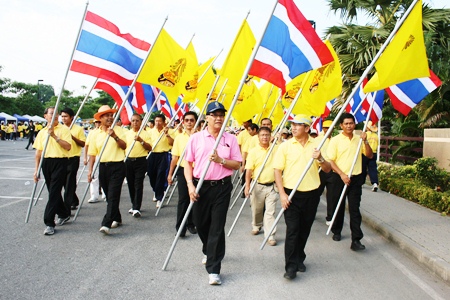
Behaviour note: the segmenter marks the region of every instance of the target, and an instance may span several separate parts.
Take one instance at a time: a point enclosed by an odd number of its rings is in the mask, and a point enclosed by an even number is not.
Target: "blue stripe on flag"
[[[282,59],[284,63],[288,66],[290,71],[289,77],[294,78],[303,73],[312,70],[312,66],[297,45],[293,43],[290,37],[289,29],[283,21],[273,15],[268,26],[267,30],[261,43],[262,46],[278,54]]]
[[[425,97],[430,93],[422,83],[420,80],[416,79],[417,80],[412,80],[408,81],[398,84],[397,85],[398,88],[403,91],[403,93],[409,97],[411,101],[412,101],[417,104]]]
[[[142,84],[143,92],[144,90],[144,95],[147,107],[149,110],[155,100],[155,96],[153,92],[153,90],[151,86],[146,84]],[[157,107],[153,108],[153,112],[154,111],[158,110],[155,108]]]
[[[138,72],[140,66],[143,60],[135,55],[124,47],[114,43],[96,35],[89,32],[83,29],[77,46],[77,50],[85,53],[116,64],[119,65],[130,72],[134,74]]]

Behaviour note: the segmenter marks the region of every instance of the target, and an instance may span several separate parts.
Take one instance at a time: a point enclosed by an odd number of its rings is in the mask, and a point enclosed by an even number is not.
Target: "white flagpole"
[[[219,133],[215,143],[213,147],[213,151],[216,151],[217,148],[229,121],[231,117],[231,114],[237,102],[238,96],[242,89],[255,57],[264,35],[266,31],[271,18],[278,2],[277,0],[271,12],[271,16],[268,20],[260,39],[258,41],[254,48],[243,75],[236,93],[233,99],[221,129]],[[165,270],[172,254],[176,245],[177,241],[186,222],[188,216],[191,210],[194,203],[191,202],[186,212],[182,222],[173,243],[171,248],[167,256],[162,269]],[[202,173],[196,188],[196,193],[198,194],[202,186],[207,172],[211,163],[209,159],[205,168]]]
[[[72,52],[69,64],[68,64],[61,89],[61,91],[58,96],[56,103],[55,102],[54,112],[52,116],[51,123],[46,125],[51,128],[55,125],[53,125],[61,98],[64,91],[65,83],[73,61],[73,56],[77,47],[81,33],[82,28],[88,8],[89,2],[88,0],[86,3],[85,9],[74,46]],[[48,144],[50,136],[51,135],[47,135],[44,145],[43,151],[42,151],[40,160],[37,172],[37,178],[40,178],[40,173],[42,166],[43,161]],[[25,220],[25,223],[28,223],[29,217],[31,210],[37,185],[35,181],[30,200]]]

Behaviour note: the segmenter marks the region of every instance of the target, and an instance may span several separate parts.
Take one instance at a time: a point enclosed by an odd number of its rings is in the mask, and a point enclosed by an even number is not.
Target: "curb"
[[[429,269],[434,274],[438,276],[448,284],[450,284],[450,264],[415,242],[396,230],[388,224],[380,220],[361,208],[361,213],[363,222],[371,227],[387,239],[414,258],[422,265]]]

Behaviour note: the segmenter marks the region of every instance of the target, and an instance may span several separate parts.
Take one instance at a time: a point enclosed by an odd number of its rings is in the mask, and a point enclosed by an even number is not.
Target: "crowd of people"
[[[10,122],[2,121],[0,123],[0,139],[4,141],[21,141],[27,139],[33,143],[36,136],[39,131],[44,127],[42,123],[38,122],[34,122],[31,120],[28,122],[22,122],[8,121]],[[31,144],[29,142],[28,146]]]
[[[123,182],[127,182],[130,202],[129,214],[136,218],[140,217],[144,194],[144,180],[148,175],[156,208],[160,208],[167,188],[177,182],[179,200],[173,226],[183,238],[187,232],[198,235],[202,243],[203,263],[208,273],[209,285],[221,285],[221,264],[225,254],[225,225],[233,187],[232,176],[234,172],[242,173],[243,197],[250,198],[252,216],[248,234],[257,236],[262,230],[270,246],[277,246],[275,217],[278,199],[284,212],[286,234],[284,242],[285,268],[284,278],[293,280],[299,272],[305,272],[305,249],[316,214],[321,195],[326,187],[327,209],[326,223],[331,227],[333,241],[340,242],[342,235],[346,198],[349,206],[351,240],[350,249],[360,252],[366,248],[361,242],[362,237],[360,206],[362,190],[368,166],[373,191],[377,192],[376,163],[374,156],[376,129],[370,124],[368,133],[356,134],[354,116],[345,112],[338,121],[341,133],[323,140],[332,123],[330,119],[323,123],[323,131],[319,133],[311,128],[312,121],[309,116],[298,114],[290,123],[290,130],[285,128],[275,133],[270,118],[265,118],[255,124],[250,120],[244,122],[242,131],[236,135],[232,132],[221,132],[227,111],[220,102],[212,102],[207,105],[204,127],[196,126],[199,117],[194,111],[186,112],[176,126],[169,126],[164,115],[157,115],[152,122],[143,125],[142,115],[133,114],[129,130],[117,123],[112,127],[117,110],[103,104],[94,116],[95,126],[86,137],[81,127],[73,124],[74,112],[68,108],[61,110],[62,125],[58,120],[59,113],[52,108],[47,108],[43,116],[50,125],[40,130],[33,144],[36,151],[34,181],[38,181],[38,169],[43,156],[42,169],[49,195],[44,215],[45,235],[54,235],[55,226],[61,226],[71,219],[71,211],[78,208],[79,200],[76,194],[76,176],[84,146],[83,164],[88,166],[87,180],[90,184],[91,197],[87,202],[96,203],[103,197],[108,204],[99,231],[106,235],[112,234],[112,230],[122,225],[122,216],[119,208]],[[338,207],[339,199],[345,185],[345,198]],[[191,203],[193,205],[186,222],[182,222]],[[47,149],[42,157],[42,152],[47,142]]]

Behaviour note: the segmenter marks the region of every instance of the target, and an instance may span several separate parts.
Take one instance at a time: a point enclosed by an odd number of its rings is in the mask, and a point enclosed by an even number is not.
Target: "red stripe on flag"
[[[76,72],[86,74],[98,78],[113,82],[118,84],[122,86],[127,86],[131,85],[132,81],[121,76],[116,73],[98,67],[74,60],[72,63],[70,70]]]
[[[252,74],[269,74],[271,75],[267,77],[269,78],[263,78],[267,81],[282,89],[282,94],[284,94],[286,90],[286,83],[283,76],[282,72],[279,70],[270,65],[260,62],[262,61],[254,60],[251,68],[252,72]]]
[[[126,33],[127,34],[122,34],[117,26],[105,19],[96,14],[89,11],[88,10],[85,20],[90,22],[109,31],[118,36],[126,40],[131,44],[136,47],[142,50],[147,51],[150,49],[150,44],[142,40],[135,38],[130,34]]]

